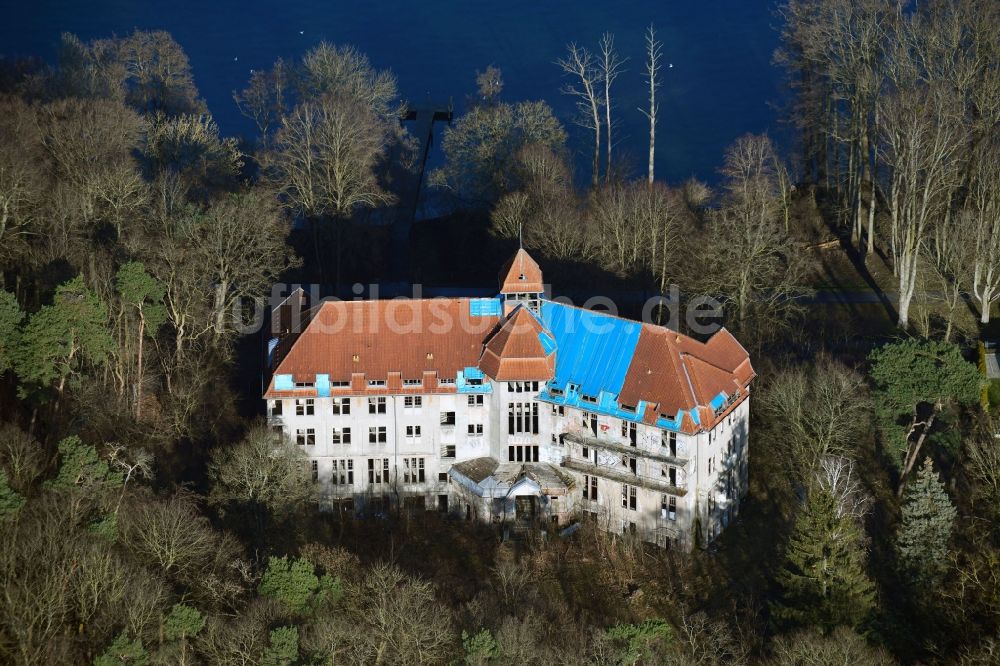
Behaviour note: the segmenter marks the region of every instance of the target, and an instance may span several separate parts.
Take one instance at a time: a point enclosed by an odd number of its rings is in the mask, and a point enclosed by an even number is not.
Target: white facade
[[[392,503],[465,514],[462,498],[447,472],[455,463],[489,456],[500,462],[548,463],[574,480],[568,496],[574,513],[597,520],[604,529],[617,533],[632,531],[646,541],[689,548],[695,544],[694,529],[701,529],[701,543],[709,544],[736,515],[747,487],[749,396],[731,405],[713,429],[689,435],[537,399],[544,382],[490,382],[487,378],[479,393],[362,396],[345,393],[336,396],[268,399],[269,421],[307,453],[327,506],[377,512]]]

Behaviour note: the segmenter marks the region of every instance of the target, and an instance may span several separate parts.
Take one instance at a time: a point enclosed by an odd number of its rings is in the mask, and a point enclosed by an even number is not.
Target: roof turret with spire
[[[508,305],[508,310],[518,303],[523,303],[537,314],[540,299],[544,296],[543,274],[538,264],[523,248],[519,248],[516,254],[505,264],[500,273],[500,294]]]

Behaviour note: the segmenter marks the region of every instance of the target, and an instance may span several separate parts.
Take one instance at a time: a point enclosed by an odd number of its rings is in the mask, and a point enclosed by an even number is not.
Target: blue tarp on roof
[[[603,391],[617,396],[620,392],[640,334],[641,324],[551,301],[542,301],[542,322],[555,339],[557,347],[555,377],[548,385],[563,390],[570,383],[576,385],[579,393],[597,399]]]
[[[470,299],[470,316],[501,316],[503,312],[503,306],[500,298],[490,298],[486,299]]]
[[[480,394],[487,394],[492,392],[492,384],[488,381],[484,381],[485,375],[478,367],[466,367],[462,370],[458,371],[455,384],[457,392],[461,394],[475,393]]]
[[[552,353],[556,348],[556,344],[554,339],[551,336],[544,332],[539,332],[538,337],[541,344],[545,353],[548,354]]]

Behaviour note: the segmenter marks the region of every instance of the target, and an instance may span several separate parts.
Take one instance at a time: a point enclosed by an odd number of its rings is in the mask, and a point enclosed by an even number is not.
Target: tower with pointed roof
[[[500,296],[505,304],[505,311],[510,311],[518,304],[523,304],[537,315],[540,311],[540,303],[544,295],[544,285],[542,272],[538,264],[523,248],[519,248],[516,254],[505,264],[500,273]]]

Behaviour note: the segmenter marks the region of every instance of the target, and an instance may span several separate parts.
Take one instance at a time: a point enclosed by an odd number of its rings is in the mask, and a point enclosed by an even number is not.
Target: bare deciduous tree
[[[855,472],[855,466],[854,461],[844,456],[827,455],[820,460],[818,469],[815,476],[816,483],[830,493],[835,502],[835,510],[838,518],[848,516],[860,521],[867,513],[871,498],[866,493],[859,477]]]
[[[253,121],[257,129],[260,140],[266,142],[272,130],[281,123],[287,110],[287,98],[291,75],[290,67],[280,57],[271,69],[254,71],[251,75],[249,83],[242,91],[233,91],[233,98],[242,114]]]
[[[916,288],[919,263],[933,223],[950,209],[953,191],[959,181],[961,169],[958,153],[967,144],[968,135],[961,119],[962,111],[950,91],[939,85],[924,88],[908,87],[880,100],[880,114],[884,146],[884,158],[890,173],[890,243],[894,269],[898,278],[898,325],[903,328],[908,327],[910,306]]]
[[[804,254],[795,250],[792,241],[778,220],[782,205],[781,189],[775,166],[778,162],[769,139],[765,136],[748,135],[739,139],[728,149],[724,168],[726,196],[721,209],[712,215],[709,230],[711,243],[704,244],[702,261],[713,268],[702,276],[703,288],[722,297],[733,312],[738,329],[752,339],[766,334],[771,335],[802,308],[796,299],[809,291],[805,286],[809,263]]]
[[[997,152],[1000,148],[1000,142],[994,141],[982,145],[974,158],[978,167],[970,185],[965,211],[959,212],[961,244],[971,248],[971,259],[967,265],[971,276],[966,273],[971,284],[971,293],[979,303],[981,324],[989,323],[992,304],[1000,297],[1000,159]]]
[[[576,81],[563,86],[562,92],[577,99],[577,125],[594,132],[594,150],[592,162],[592,187],[597,188],[600,176],[601,126],[601,110],[603,103],[598,89],[602,82],[599,64],[591,52],[587,49],[572,43],[567,46],[567,55],[556,62],[566,75],[571,77]]]
[[[869,428],[871,413],[866,380],[861,374],[842,364],[827,357],[821,357],[814,367],[790,369],[780,372],[766,390],[766,399],[761,401],[761,409],[776,423],[781,423],[780,432],[775,433],[775,443],[783,453],[781,458],[789,464],[792,475],[800,485],[805,486],[819,470],[822,460],[832,457],[851,458],[855,456],[858,440]]]
[[[604,88],[604,102],[606,137],[606,164],[605,177],[606,181],[610,180],[612,172],[612,114],[611,87],[614,81],[623,70],[623,66],[627,59],[620,56],[615,48],[614,41],[614,35],[610,33],[603,33],[600,43],[600,55],[599,62],[600,78]]]
[[[392,128],[371,109],[354,100],[325,97],[318,101],[300,104],[289,113],[275,136],[271,149],[262,158],[262,163],[278,187],[288,207],[310,219],[315,226],[324,218],[333,219],[337,236],[336,280],[339,285],[342,226],[356,210],[390,204],[395,197],[384,189],[379,181],[377,169],[385,158],[393,136]]]
[[[974,217],[968,211],[960,211],[949,220],[940,221],[933,229],[926,247],[928,258],[927,263],[939,289],[946,308],[946,318],[945,341],[950,341],[956,311],[969,287],[969,269],[973,264],[975,244],[969,241],[979,236]]]
[[[647,117],[649,124],[649,148],[647,178],[650,184],[654,183],[655,132],[659,105],[657,101],[657,91],[661,85],[658,79],[662,54],[662,43],[656,39],[654,28],[650,25],[646,33],[646,61],[645,76],[649,86],[649,103],[648,110],[638,109]]]
[[[492,106],[496,104],[503,89],[504,85],[501,69],[491,64],[485,70],[481,72],[477,70],[476,75],[477,90],[479,97],[478,102],[486,106]]]

